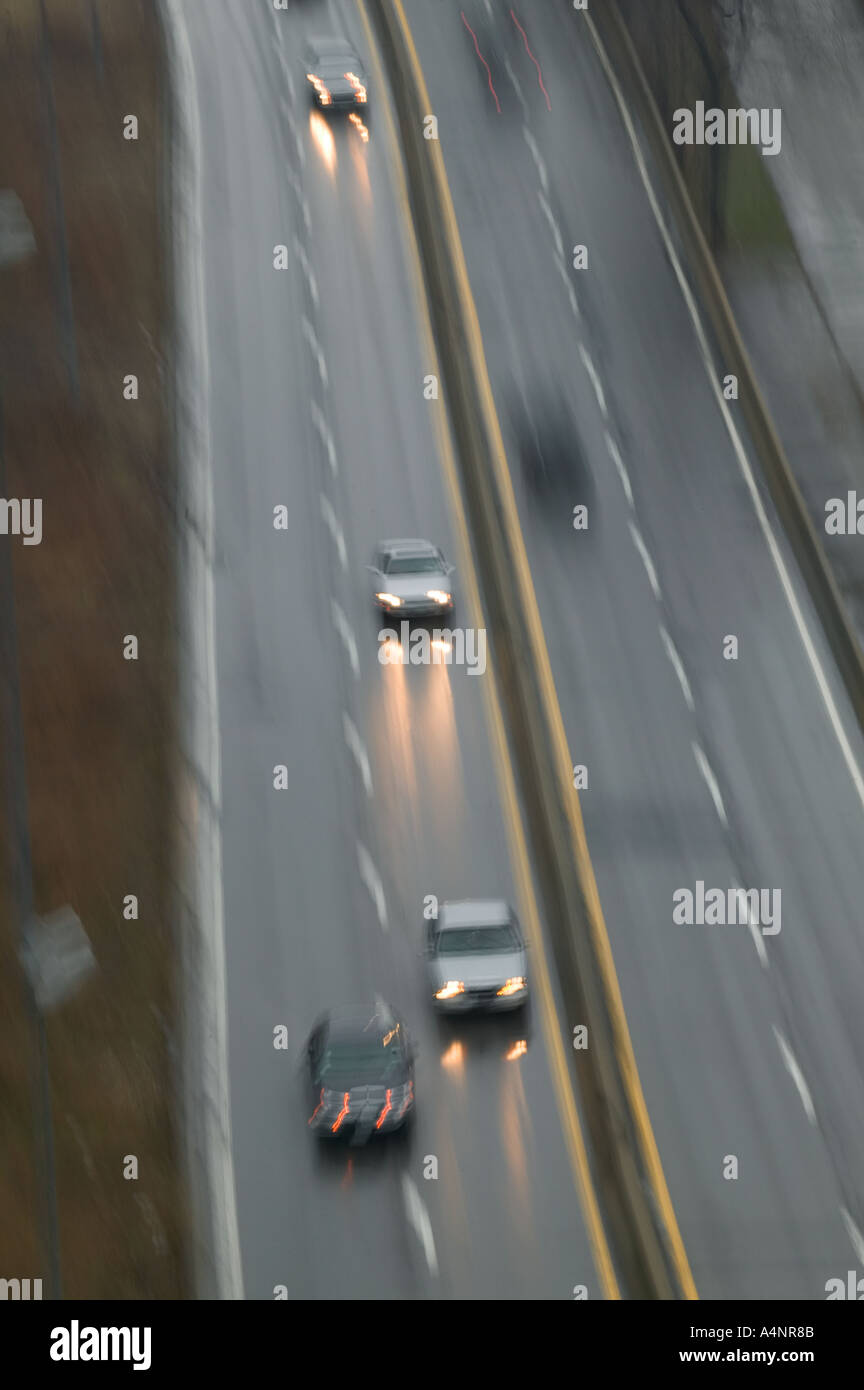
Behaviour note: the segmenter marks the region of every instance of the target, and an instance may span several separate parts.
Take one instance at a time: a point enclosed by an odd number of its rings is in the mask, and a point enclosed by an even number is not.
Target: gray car
[[[304,57],[306,75],[312,89],[311,98],[318,110],[357,112],[365,119],[368,108],[368,81],[357,52],[349,42],[343,38],[330,37],[311,39]]]
[[[453,612],[452,576],[454,567],[447,563],[440,549],[428,541],[420,539],[395,539],[378,542],[370,569],[373,576],[373,591],[375,604],[390,616],[410,617],[448,616]]]
[[[522,1007],[527,1001],[529,992],[526,958],[526,947],[516,915],[506,902],[497,900],[444,902],[435,921],[426,922],[425,952],[430,994],[434,1007],[444,1012],[456,1013],[474,1009],[507,1010]]]

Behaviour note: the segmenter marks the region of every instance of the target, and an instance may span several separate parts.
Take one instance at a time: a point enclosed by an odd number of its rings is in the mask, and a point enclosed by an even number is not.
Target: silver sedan
[[[443,903],[436,920],[426,923],[425,951],[429,988],[434,1007],[445,1012],[460,1012],[473,1009],[503,1010],[519,1008],[526,1003],[529,995],[525,944],[518,921],[511,907],[505,901],[484,900]]]
[[[406,618],[450,615],[453,611],[452,576],[454,567],[447,563],[440,549],[428,541],[418,538],[380,541],[369,569],[373,575],[375,604],[390,616],[398,615]]]

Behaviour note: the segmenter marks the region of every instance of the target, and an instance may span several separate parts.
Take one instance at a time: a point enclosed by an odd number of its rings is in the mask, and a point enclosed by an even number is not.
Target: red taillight
[[[309,1119],[307,1124],[311,1125],[320,1111],[323,1104],[324,1096],[324,1088],[322,1088],[320,1094],[318,1104]]]
[[[331,95],[327,87],[315,74],[307,73],[307,79],[313,86],[319,100],[322,105],[326,105],[331,104]]]
[[[331,1128],[332,1132],[336,1133],[344,1120],[349,1111],[349,1093],[345,1092],[343,1098],[343,1107]]]
[[[391,1109],[391,1097],[392,1093],[390,1089],[387,1089],[386,1094],[386,1100],[385,1105],[382,1110],[376,1123],[376,1129],[380,1129],[387,1115]]]

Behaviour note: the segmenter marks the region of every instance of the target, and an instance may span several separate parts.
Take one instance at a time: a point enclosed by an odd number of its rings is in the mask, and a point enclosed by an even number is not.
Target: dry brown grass
[[[100,81],[92,40],[90,0],[47,0],[81,390],[80,403],[73,401],[64,367],[59,312],[59,263],[46,108],[40,78],[39,0],[0,0],[0,182],[16,190],[34,226],[40,253],[26,265],[0,270],[0,374],[6,414],[7,493],[43,499],[43,541],[37,548],[13,541],[26,757],[37,910],[45,912],[69,902],[81,917],[100,970],[49,1022],[64,1295],[71,1298],[172,1298],[186,1294],[186,1222],[178,1166],[173,1046],[178,1012],[171,907],[171,776],[175,739],[175,552],[172,526],[173,462],[161,375],[167,318],[158,217],[163,154],[158,81],[161,51],[155,8],[149,0],[98,0],[105,72]],[[0,1166],[0,1276],[32,1277],[42,1273],[33,1172],[29,1037],[14,950],[14,925],[7,894],[0,923],[0,1123],[7,1162]],[[122,117],[132,111],[141,121],[138,143],[122,140]],[[122,400],[124,374],[138,374],[140,401]],[[139,637],[140,660],[122,660],[123,636]],[[123,920],[123,898],[139,895],[139,921]],[[138,1155],[139,1180],[123,1181],[123,1158]]]

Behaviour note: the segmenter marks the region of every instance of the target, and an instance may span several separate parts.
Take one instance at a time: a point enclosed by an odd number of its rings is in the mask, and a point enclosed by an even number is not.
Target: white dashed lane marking
[[[707,786],[719,818],[724,826],[728,828],[728,820],[718,783],[710,764],[701,746],[694,740],[692,747],[697,764]]]
[[[309,260],[304,247],[298,237],[294,236],[294,246],[295,252],[299,260],[309,287],[310,293],[314,303],[317,308],[319,298],[316,278],[311,268]]]
[[[681,686],[685,700],[691,712],[695,711],[695,703],[682,661],[666,628],[661,625],[660,632],[665,651],[672,665]]]
[[[551,208],[544,194],[541,191],[538,195],[538,202],[551,229],[555,240],[558,255],[562,262],[565,260],[563,239],[558,225]]]
[[[608,451],[614,462],[623,486],[628,503],[632,509],[634,505],[633,492],[628,472],[624,464],[616,442],[610,433],[605,431],[605,440]]]
[[[375,906],[379,921],[383,930],[388,930],[388,923],[386,903],[382,882],[369,852],[363,844],[358,841],[357,846],[358,861],[361,877],[369,892]]]
[[[438,1272],[438,1263],[431,1223],[427,1210],[414,1183],[407,1174],[403,1174],[402,1183],[404,1198],[408,1220],[416,1232],[421,1243],[429,1270],[435,1276]]]
[[[527,126],[523,128],[523,135],[531,153],[535,163],[544,193],[548,193],[548,173],[546,165],[541,155],[535,139]]]
[[[655,566],[639,530],[633,522],[629,520],[628,525],[633,543],[643,562],[655,599],[661,602],[662,596]]]
[[[328,376],[325,358],[313,326],[304,314],[301,321],[302,332],[315,358],[320,377],[326,387],[328,381]]]
[[[312,420],[325,448],[331,470],[335,476],[338,472],[338,467],[334,442],[331,431],[322,411],[318,404],[313,400],[310,407]]]
[[[592,359],[584,345],[580,342],[579,347],[580,355],[593,387],[604,420],[608,418],[608,410],[601,382]]]
[[[790,1047],[784,1036],[775,1026],[773,1031],[782,1055],[784,1064],[789,1072],[798,1091],[807,1117],[811,1124],[816,1126],[817,1122],[811,1095],[808,1088],[802,1072]]]
[[[370,764],[364,743],[354,723],[347,713],[343,713],[343,728],[345,740],[359,767],[367,795],[371,797],[373,793],[373,788]]]
[[[348,653],[354,677],[359,677],[359,657],[356,642],[351,628],[343,609],[335,600],[331,600],[331,609],[334,626],[342,639]]]
[[[509,79],[522,108],[523,115],[528,116],[528,106],[525,100],[521,85],[509,60],[505,59],[504,65]]]
[[[758,953],[761,964],[767,969],[769,964],[763,936],[759,928],[758,917],[748,907],[748,927]],[[733,883],[733,890],[740,894],[744,891],[739,884]]]
[[[335,543],[342,568],[346,572],[348,567],[347,550],[343,531],[337,519],[331,503],[325,495],[321,494],[320,500],[322,516]]]

